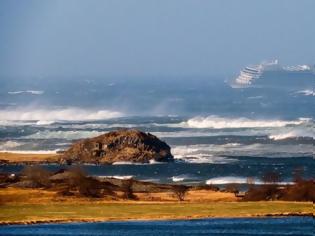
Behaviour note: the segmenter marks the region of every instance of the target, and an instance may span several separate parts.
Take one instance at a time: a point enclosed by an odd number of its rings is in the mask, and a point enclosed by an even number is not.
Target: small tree
[[[134,195],[134,194],[132,186],[133,186],[134,182],[135,181],[131,178],[132,179],[123,180],[121,187],[121,189],[123,193],[123,197],[126,199],[130,199],[134,200],[138,198]]]
[[[280,182],[281,181],[281,177],[280,176],[277,172],[271,171],[270,172],[266,172],[263,176],[262,179],[265,185],[266,184],[270,184],[274,185]]]
[[[176,197],[179,201],[184,201],[185,196],[189,188],[190,187],[188,187],[184,185],[175,185],[172,187],[172,191]]]
[[[246,181],[248,186],[248,189],[253,189],[253,188],[255,184],[255,179],[252,177],[248,177]]]
[[[72,189],[77,189],[80,194],[87,197],[101,197],[101,192],[102,184],[97,179],[87,176],[86,174],[81,168],[75,167],[76,168],[71,168],[68,172],[67,185],[68,183],[69,190]]]
[[[295,168],[293,172],[293,180],[295,183],[299,183],[303,181],[304,168],[302,167],[298,167],[300,168]]]
[[[33,182],[34,183],[41,187],[50,187],[51,183],[49,179],[52,173],[47,170],[38,166],[27,166],[22,170],[21,175],[25,176],[26,179]]]
[[[236,194],[239,193],[238,186],[238,185],[234,183],[231,183],[227,185],[226,184],[225,191],[228,192]]]

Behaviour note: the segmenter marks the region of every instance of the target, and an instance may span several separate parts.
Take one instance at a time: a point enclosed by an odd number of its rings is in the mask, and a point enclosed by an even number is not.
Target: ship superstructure
[[[274,86],[279,85],[283,86],[284,85],[293,86],[294,84],[299,85],[315,82],[311,79],[315,79],[315,67],[308,65],[286,66],[279,65],[278,60],[268,62],[264,62],[260,64],[248,66],[241,70],[240,73],[233,82],[232,86],[237,88],[259,86],[265,86],[272,85]]]

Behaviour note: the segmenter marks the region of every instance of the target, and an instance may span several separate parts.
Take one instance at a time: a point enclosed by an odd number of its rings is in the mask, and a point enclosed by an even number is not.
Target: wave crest
[[[32,110],[32,109],[28,110],[24,109],[20,110],[6,110],[0,111],[1,120],[12,121],[12,120],[19,121],[31,121],[29,120],[42,121],[38,124],[46,123],[54,121],[71,121],[98,120],[114,118],[123,116],[121,112],[108,110],[90,110],[78,108],[64,108],[62,109],[36,109]]]
[[[299,125],[306,121],[300,119],[298,120],[293,121],[277,120],[256,120],[245,118],[225,118],[217,116],[208,116],[206,117],[196,117],[192,118],[187,121],[182,123],[185,126],[191,128],[212,128],[216,129],[231,128],[256,128],[279,127],[283,127],[289,125]]]

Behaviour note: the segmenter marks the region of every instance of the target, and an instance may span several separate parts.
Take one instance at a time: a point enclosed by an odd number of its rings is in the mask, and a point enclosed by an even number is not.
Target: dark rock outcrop
[[[173,157],[170,151],[170,146],[153,135],[149,133],[145,133],[138,130],[130,129],[124,129],[115,131],[104,134],[97,137],[82,140],[75,143],[67,150],[63,153],[60,159],[60,163],[85,163],[106,164],[110,164],[116,162],[126,162],[147,163],[151,161],[165,162],[166,161],[172,161]]]

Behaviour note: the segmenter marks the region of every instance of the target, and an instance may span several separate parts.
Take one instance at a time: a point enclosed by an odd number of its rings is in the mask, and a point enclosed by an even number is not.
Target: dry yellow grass
[[[135,201],[101,199],[92,199],[81,197],[67,197],[59,196],[55,191],[9,188],[4,189],[0,189],[0,224],[21,224],[51,222],[76,222],[83,221],[88,222],[118,220],[143,220],[176,219],[185,219],[215,217],[254,217],[270,215],[309,214],[314,214],[313,203],[295,202],[226,202],[232,200],[226,193],[218,193],[210,191],[194,191],[187,194],[187,201],[179,202],[169,193],[157,193],[152,195],[156,201],[144,198],[144,194],[138,194],[141,200]],[[213,196],[211,203],[206,195]]]
[[[50,160],[55,160],[57,159],[59,155],[57,154],[38,154],[20,153],[14,153],[4,152],[0,152],[0,160],[4,160],[10,162],[10,163],[27,162],[34,162],[34,163],[38,162],[42,162]]]
[[[175,195],[171,192],[143,193],[135,193],[138,199],[137,201],[129,201],[118,199],[113,201],[111,197],[105,198],[96,198],[94,199],[77,196],[62,196],[58,194],[55,191],[39,189],[32,189],[10,188],[2,188],[0,191],[0,204],[5,205],[11,205],[23,203],[32,204],[46,204],[62,202],[65,203],[74,203],[72,202],[84,203],[91,202],[91,201],[100,203],[105,202],[133,202],[137,203],[144,202],[176,202],[178,201]],[[185,202],[216,202],[221,201],[228,202],[237,201],[236,197],[231,193],[216,192],[209,190],[194,190],[188,192],[185,198]],[[118,193],[119,196],[123,193]]]

